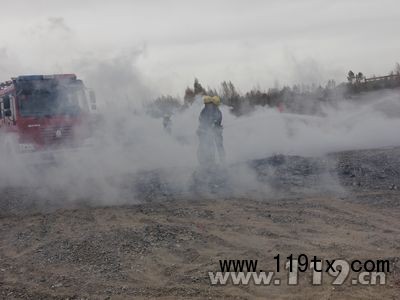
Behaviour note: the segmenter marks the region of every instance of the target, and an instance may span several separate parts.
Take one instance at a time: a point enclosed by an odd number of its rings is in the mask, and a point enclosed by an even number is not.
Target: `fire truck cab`
[[[96,109],[96,101],[93,91],[86,88],[82,81],[73,74],[60,74],[56,75],[39,75],[19,76],[8,81],[0,84],[0,151],[13,152],[33,152],[45,150],[80,146],[91,134],[91,117]]]

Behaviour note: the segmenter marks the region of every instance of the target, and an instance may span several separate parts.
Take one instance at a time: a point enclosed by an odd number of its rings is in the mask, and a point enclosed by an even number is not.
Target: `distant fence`
[[[364,82],[368,83],[369,82],[386,81],[400,81],[400,74],[394,74],[392,75],[382,76],[376,77],[366,78],[365,77]]]

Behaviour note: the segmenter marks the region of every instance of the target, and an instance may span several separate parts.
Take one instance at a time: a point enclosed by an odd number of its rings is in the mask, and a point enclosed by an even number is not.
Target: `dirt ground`
[[[385,286],[352,286],[348,284],[333,288],[330,277],[320,286],[312,286],[306,272],[300,280],[299,286],[232,286],[211,286],[207,272],[219,270],[218,259],[257,259],[264,268],[273,270],[275,254],[285,257],[291,253],[313,255],[328,259],[340,258],[349,259],[388,259],[395,264],[399,257],[400,243],[400,216],[397,193],[373,194],[383,200],[377,204],[366,201],[352,201],[353,197],[347,198],[334,198],[326,197],[298,199],[254,201],[246,199],[201,200],[189,202],[182,201],[125,207],[90,208],[75,210],[60,210],[55,213],[5,217],[1,218],[0,295],[6,299],[101,299],[150,298],[159,297],[167,299],[182,298],[204,298],[246,299],[250,298],[303,299],[397,299],[400,295],[400,268],[394,264]],[[353,196],[359,199],[368,198],[370,194]]]
[[[256,200],[239,198],[193,199],[189,200],[184,198],[132,205],[105,207],[92,207],[64,208],[49,212],[0,213],[0,298],[5,299],[142,299],[146,298],[183,299],[400,299],[400,195],[396,188],[384,188],[352,189],[340,195],[329,195],[270,197]],[[286,257],[291,254],[298,255],[302,253],[326,259],[368,260],[385,259],[390,260],[390,271],[387,275],[387,284],[379,286],[352,285],[350,278],[341,286],[332,286],[333,277],[323,275],[323,284],[318,286],[311,285],[311,272],[300,273],[299,286],[288,286],[285,281],[279,286],[234,285],[216,286],[210,284],[208,272],[219,271],[219,259],[257,259],[259,269],[275,271],[274,256]],[[281,270],[280,278],[285,278],[287,270]],[[351,180],[357,179],[357,175],[349,174]],[[4,194],[0,201],[6,201]]]

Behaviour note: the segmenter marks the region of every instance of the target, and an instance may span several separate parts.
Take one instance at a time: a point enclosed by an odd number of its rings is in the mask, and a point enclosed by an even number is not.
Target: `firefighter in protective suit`
[[[205,105],[200,114],[199,119],[199,126],[197,132],[199,138],[198,159],[200,166],[205,167],[211,167],[216,165],[215,153],[217,149],[220,163],[225,165],[225,153],[223,143],[223,137],[222,133],[223,129],[222,124],[222,113],[218,107],[221,102],[220,98],[217,96],[204,96],[203,100]]]
[[[165,131],[169,134],[171,134],[172,130],[172,125],[171,116],[167,114],[166,113],[163,117],[163,126]]]

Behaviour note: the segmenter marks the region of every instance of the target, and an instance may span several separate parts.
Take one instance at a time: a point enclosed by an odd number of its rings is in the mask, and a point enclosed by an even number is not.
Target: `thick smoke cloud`
[[[118,106],[124,106],[124,110],[128,106],[140,107],[144,102],[148,102],[155,98],[158,92],[156,87],[151,87],[142,73],[139,69],[137,63],[140,58],[145,52],[145,48],[137,48],[126,52],[100,58],[87,57],[81,58],[73,63],[73,69],[77,70],[84,77],[86,85],[96,91],[97,96],[100,105],[107,109],[113,110]]]
[[[80,202],[99,204],[116,204],[141,202],[139,190],[152,188],[161,181],[180,193],[190,193],[193,183],[193,175],[198,169],[196,156],[198,116],[202,106],[199,98],[192,106],[172,116],[172,135],[165,133],[161,120],[147,115],[144,109],[133,108],[125,102],[113,105],[111,110],[108,103],[101,112],[103,122],[98,125],[97,132],[91,147],[72,152],[58,153],[56,162],[49,165],[34,166],[36,162],[32,158],[2,161],[0,167],[9,170],[1,173],[0,180],[2,187],[17,186],[32,187],[33,198],[49,201],[59,201],[63,198],[64,204]],[[399,97],[396,92],[386,91],[362,96],[351,101],[340,101],[334,106],[325,106],[323,116],[311,116],[282,113],[270,108],[260,108],[250,115],[238,117],[231,114],[228,107],[222,107],[224,118],[224,138],[227,155],[227,170],[226,177],[231,181],[225,195],[238,196],[269,197],[270,190],[267,183],[258,183],[255,173],[245,164],[249,161],[278,154],[322,157],[328,153],[335,151],[398,145],[397,130],[400,125],[400,119],[394,112],[400,110]],[[324,177],[321,181],[329,182],[333,178]],[[203,196],[208,195],[205,189]],[[111,103],[116,100],[109,98]]]
[[[77,73],[87,85],[96,91],[101,119],[92,142],[93,146],[73,152],[59,153],[55,164],[36,166],[33,158],[0,159],[0,169],[9,171],[0,173],[0,187],[24,187],[23,191],[36,195],[33,200],[44,199],[50,202],[64,200],[68,203],[80,201],[98,204],[115,204],[141,201],[137,190],[150,182],[141,179],[162,177],[162,181],[182,192],[189,192],[198,166],[196,157],[198,116],[202,106],[200,98],[191,107],[172,116],[172,135],[167,134],[162,127],[162,121],[148,116],[141,105],[163,92],[158,88],[166,83],[156,82],[145,74],[142,67],[143,59],[154,48],[137,47],[128,42],[121,46],[82,38],[74,25],[65,18],[56,16],[47,17],[34,22],[18,33],[18,39],[11,40],[0,48],[0,78],[5,80],[20,74]],[[245,162],[278,154],[312,156],[321,156],[334,151],[397,145],[397,132],[400,124],[398,91],[392,92],[375,92],[347,102],[338,98],[334,106],[325,106],[321,117],[281,113],[271,108],[260,108],[251,114],[239,118],[231,114],[228,107],[222,107],[224,118],[224,138],[227,155],[228,175],[232,183],[226,194],[238,196],[252,192],[265,197],[270,191],[268,184],[258,184],[254,171],[246,166]],[[239,42],[241,53],[226,54],[219,40],[222,33],[217,33],[211,37],[213,47],[206,47],[205,43],[210,40],[209,34],[202,31],[196,37],[202,37],[203,41],[181,41],[177,35],[173,45],[164,38],[153,46],[164,59],[169,56],[162,56],[164,50],[174,52],[173,58],[177,59],[193,72],[203,69],[192,61],[202,64],[208,70],[214,67],[225,70],[224,65],[215,66],[209,60],[211,56],[229,65],[244,58],[265,56],[269,49],[255,41],[266,34],[259,30],[253,40]],[[288,70],[272,67],[272,61],[283,56],[269,55],[274,76],[283,75],[297,83],[313,83],[333,72],[312,59],[299,59],[291,52],[286,53],[284,66],[289,66]],[[258,68],[262,63],[252,61],[249,68],[245,64],[238,68],[240,73],[226,68],[232,76],[243,75],[234,79],[250,78],[253,83],[259,80],[252,72],[255,63]],[[197,59],[183,58],[176,50],[184,46],[191,51],[191,58],[197,53],[208,54]],[[226,43],[236,50],[236,38],[234,34]],[[178,69],[165,68],[169,74],[177,74]],[[258,74],[265,73],[264,67],[260,67]],[[209,82],[210,86],[216,86],[219,82]],[[159,48],[164,42],[168,47]]]

